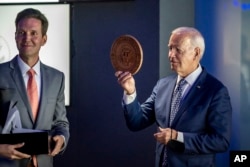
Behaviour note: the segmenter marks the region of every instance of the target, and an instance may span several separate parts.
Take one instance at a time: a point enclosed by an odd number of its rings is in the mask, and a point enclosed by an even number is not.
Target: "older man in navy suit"
[[[135,131],[141,130],[155,123],[158,125],[158,132],[153,135],[157,141],[156,156],[156,167],[162,166],[173,167],[210,167],[215,166],[215,154],[227,151],[230,143],[232,111],[230,99],[227,88],[217,79],[211,75],[201,66],[200,62],[205,50],[205,44],[203,36],[197,29],[190,27],[180,27],[172,31],[168,45],[169,49],[169,58],[171,69],[178,73],[159,80],[153,90],[151,95],[144,103],[140,104],[137,98],[136,93],[135,81],[130,72],[117,71],[115,74],[119,83],[124,90],[123,105],[124,112],[127,125],[130,130]],[[184,82],[179,88],[179,82]]]
[[[66,110],[64,102],[64,74],[57,70],[42,63],[39,58],[39,54],[40,48],[47,42],[47,36],[46,34],[48,26],[47,18],[39,11],[35,9],[30,8],[22,11],[16,16],[16,27],[15,38],[17,47],[19,51],[18,55],[10,61],[0,65],[0,130],[2,130],[6,120],[6,116],[10,107],[10,104],[16,104],[16,107],[19,111],[22,128],[48,131],[52,141],[55,143],[53,148],[49,152],[49,154],[33,155],[29,155],[18,151],[18,148],[23,147],[26,143],[17,143],[12,145],[4,144],[0,144],[0,167],[25,167],[29,166],[42,167],[53,167],[53,156],[64,151],[67,145],[69,138],[69,123],[66,114]],[[36,85],[34,90],[35,94],[30,95],[29,91],[29,85],[35,85]],[[30,69],[34,72],[33,83],[30,82],[31,77],[29,74]]]

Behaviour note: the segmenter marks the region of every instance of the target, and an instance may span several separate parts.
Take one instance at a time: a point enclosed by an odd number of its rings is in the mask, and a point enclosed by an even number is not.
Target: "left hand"
[[[155,133],[154,136],[157,141],[161,143],[166,145],[171,139],[177,139],[177,131],[173,129],[167,128],[164,129],[164,128],[159,127],[159,132]]]
[[[50,139],[54,141],[50,141],[56,143],[54,144],[54,148],[51,148],[54,150],[50,150],[50,151],[49,155],[54,156],[58,154],[61,150],[62,146],[63,148],[64,143],[64,139],[61,135],[57,135],[53,137]]]

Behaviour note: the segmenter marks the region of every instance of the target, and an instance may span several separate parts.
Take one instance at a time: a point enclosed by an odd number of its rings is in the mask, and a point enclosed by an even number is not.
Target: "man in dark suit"
[[[136,93],[135,81],[131,73],[127,72],[117,71],[115,74],[118,79],[118,82],[124,90],[123,102],[123,106],[126,122],[129,129],[133,131],[138,131],[156,123],[158,127],[158,132],[153,135],[157,141],[156,152],[156,167],[162,166],[175,167],[193,167],[197,166],[202,167],[210,167],[215,166],[215,153],[224,152],[229,148],[231,131],[231,119],[232,111],[230,99],[227,88],[221,82],[211,75],[199,64],[205,50],[205,46],[204,39],[200,32],[194,28],[188,27],[180,27],[172,31],[168,45],[169,49],[169,58],[171,69],[178,73],[159,80],[153,90],[151,95],[144,103],[140,104],[137,98]],[[177,88],[179,81],[185,79],[184,84],[181,88]],[[179,97],[175,96],[175,90],[182,90]],[[173,108],[177,108],[175,113]]]
[[[15,39],[19,54],[10,61],[0,65],[0,130],[2,130],[6,120],[6,116],[11,104],[16,104],[16,107],[19,111],[22,128],[48,131],[52,141],[54,142],[54,147],[50,150],[48,155],[44,154],[38,155],[31,155],[25,154],[17,150],[18,148],[23,147],[26,143],[19,143],[12,145],[4,144],[0,144],[0,167],[27,167],[29,164],[34,166],[43,167],[53,167],[53,156],[63,152],[67,145],[69,138],[69,123],[66,114],[64,91],[64,74],[57,70],[42,63],[39,58],[39,54],[40,48],[47,42],[47,37],[48,19],[38,10],[30,8],[22,11],[17,15],[15,22],[16,26]],[[30,77],[27,72],[31,69],[35,70],[35,80],[37,87],[37,99],[36,114],[33,113],[33,106],[26,90],[28,86],[29,78]]]

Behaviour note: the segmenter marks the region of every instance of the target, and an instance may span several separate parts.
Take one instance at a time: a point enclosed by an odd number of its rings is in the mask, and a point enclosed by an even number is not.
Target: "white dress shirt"
[[[20,68],[24,81],[26,88],[27,90],[27,85],[29,77],[30,76],[26,73],[30,70],[30,66],[29,66],[21,59],[19,55],[18,56],[18,64]],[[41,79],[40,64],[40,59],[32,68],[35,72],[35,79],[37,84],[38,90],[38,96],[40,100],[41,90]]]

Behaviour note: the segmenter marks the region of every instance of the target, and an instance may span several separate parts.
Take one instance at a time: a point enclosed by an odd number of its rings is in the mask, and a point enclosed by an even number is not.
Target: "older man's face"
[[[171,67],[171,69],[178,73],[180,76],[184,77],[190,74],[191,73],[198,67],[199,61],[200,60],[198,56],[199,56],[195,47],[193,46],[192,45],[190,39],[189,39],[181,34],[172,34],[170,38],[168,46],[169,48],[169,53],[168,55]]]

